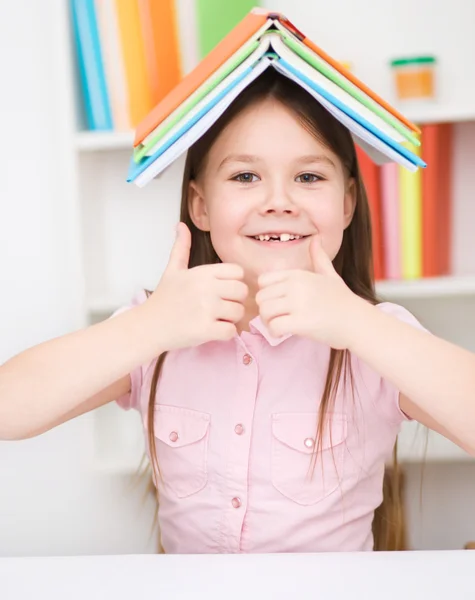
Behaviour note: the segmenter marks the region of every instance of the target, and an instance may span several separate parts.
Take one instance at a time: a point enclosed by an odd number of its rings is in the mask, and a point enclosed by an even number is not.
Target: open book
[[[354,139],[377,163],[396,162],[413,171],[426,164],[402,144],[407,141],[419,146],[417,127],[408,121],[294,28],[283,16],[255,9],[162,101],[158,104],[137,128],[134,152],[127,179],[142,187],[164,170],[205,133],[245,88],[268,68],[273,68],[305,89],[351,132]]]

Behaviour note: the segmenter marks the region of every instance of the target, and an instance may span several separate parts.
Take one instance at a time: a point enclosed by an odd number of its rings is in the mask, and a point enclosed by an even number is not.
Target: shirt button
[[[246,353],[243,357],[243,364],[247,366],[247,365],[251,364],[252,360],[252,356]]]
[[[170,433],[169,438],[171,442],[176,442],[178,440],[178,436],[179,437],[177,432],[174,431]]]
[[[242,435],[244,432],[244,426],[241,424],[237,424],[234,429],[235,433],[238,435]]]
[[[315,443],[313,439],[311,438],[307,438],[304,440],[304,444],[308,449],[313,448]]]
[[[242,504],[240,499],[236,497],[232,499],[232,505],[235,509],[240,508]]]

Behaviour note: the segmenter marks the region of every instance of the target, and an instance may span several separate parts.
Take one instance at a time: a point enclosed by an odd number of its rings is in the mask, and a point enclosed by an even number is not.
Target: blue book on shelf
[[[71,8],[74,34],[78,58],[80,76],[88,128],[92,130],[113,130],[113,123],[107,88],[105,73],[101,52],[99,33],[94,4],[94,0],[71,0]]]

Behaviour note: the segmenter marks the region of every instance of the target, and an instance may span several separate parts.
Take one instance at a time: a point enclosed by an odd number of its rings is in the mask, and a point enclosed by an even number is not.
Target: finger
[[[224,321],[216,321],[212,326],[212,330],[211,335],[213,340],[227,341],[234,338],[237,334],[236,326],[233,323]]]
[[[191,234],[186,224],[180,222],[177,227],[176,238],[171,251],[166,271],[188,269],[188,265],[189,261],[191,244]]]
[[[218,306],[216,314],[216,318],[219,320],[235,323],[239,322],[244,316],[244,307],[241,303],[229,301],[221,301]]]
[[[258,284],[261,289],[274,284],[282,282],[288,279],[290,275],[291,271],[286,270],[282,271],[277,271],[267,272],[259,276],[258,280]]]
[[[275,318],[289,314],[289,302],[287,298],[275,298],[265,302],[261,305],[259,309],[259,313],[261,317],[265,323],[269,323]]]
[[[310,242],[310,254],[314,271],[319,274],[325,275],[336,275],[336,272],[330,259],[323,248],[320,234],[314,234]]]
[[[270,334],[274,337],[278,338],[286,335],[293,334],[293,319],[291,315],[282,315],[271,320],[267,325]]]
[[[281,298],[286,296],[288,291],[288,284],[286,280],[282,282],[273,284],[263,288],[258,291],[256,295],[256,301],[259,306],[263,303],[274,298]]]
[[[243,302],[247,297],[249,292],[248,287],[244,282],[236,280],[216,280],[217,292],[222,299],[232,301]]]
[[[195,268],[200,269],[205,269],[215,276],[216,279],[227,280],[242,280],[244,277],[244,271],[242,267],[236,264],[228,263],[218,263],[210,265],[205,265]]]

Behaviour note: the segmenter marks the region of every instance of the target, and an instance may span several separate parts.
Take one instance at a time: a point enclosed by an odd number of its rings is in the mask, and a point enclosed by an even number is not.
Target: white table
[[[442,551],[430,552],[295,555],[197,555],[193,556],[149,555],[40,558],[0,558],[0,600],[173,600],[177,599],[202,600],[304,600],[308,599],[337,600],[454,600],[475,598],[475,551]]]

